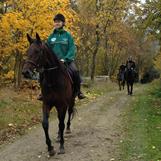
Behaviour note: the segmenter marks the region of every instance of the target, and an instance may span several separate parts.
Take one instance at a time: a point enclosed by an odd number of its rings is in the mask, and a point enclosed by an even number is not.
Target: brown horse
[[[50,50],[46,44],[42,42],[38,34],[36,34],[36,40],[32,39],[28,34],[27,36],[29,43],[30,41],[30,46],[27,51],[27,59],[25,62],[22,73],[26,79],[27,78],[32,79],[34,75],[34,71],[37,70],[40,74],[40,82],[41,90],[43,98],[43,104],[42,108],[43,116],[42,125],[45,133],[46,141],[48,148],[49,155],[54,155],[55,153],[54,147],[53,147],[48,133],[49,123],[48,121],[50,112],[50,111],[54,105],[55,106],[57,111],[59,122],[59,127],[58,136],[60,143],[59,154],[61,154],[65,153],[64,146],[64,135],[65,123],[64,125],[65,116],[68,109],[68,115],[69,115],[67,123],[67,129],[66,129],[69,134],[70,130],[70,122],[73,115],[74,117],[74,112],[75,96],[73,93],[73,89],[72,82],[68,74],[67,69],[64,64],[60,62],[54,53],[50,51]]]
[[[119,71],[118,75],[117,73],[117,78],[120,92],[123,88],[124,91],[125,81],[124,75],[125,71]]]
[[[133,93],[133,85],[135,81],[136,75],[135,71],[130,67],[126,67],[128,68],[125,70],[125,78],[127,86],[127,89],[128,95],[132,95]]]

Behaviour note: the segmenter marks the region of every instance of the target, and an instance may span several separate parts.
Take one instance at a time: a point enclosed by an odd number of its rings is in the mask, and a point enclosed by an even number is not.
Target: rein
[[[36,67],[38,66],[35,64],[36,63],[31,60],[26,60],[26,62],[32,64]]]
[[[56,65],[55,67],[49,68],[42,68],[38,71],[41,73],[45,72],[46,71],[50,71],[54,70],[58,68]]]

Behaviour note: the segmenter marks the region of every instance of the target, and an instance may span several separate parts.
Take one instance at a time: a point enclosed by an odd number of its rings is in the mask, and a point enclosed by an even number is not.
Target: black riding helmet
[[[59,14],[55,15],[55,17],[53,19],[54,21],[58,20],[63,22],[64,23],[65,23],[65,19],[64,15],[60,14]]]

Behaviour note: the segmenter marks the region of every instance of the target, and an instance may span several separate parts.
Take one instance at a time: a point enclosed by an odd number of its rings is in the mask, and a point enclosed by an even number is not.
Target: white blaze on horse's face
[[[55,20],[54,23],[54,29],[58,29],[63,27],[64,25],[64,23],[63,22],[59,20]]]

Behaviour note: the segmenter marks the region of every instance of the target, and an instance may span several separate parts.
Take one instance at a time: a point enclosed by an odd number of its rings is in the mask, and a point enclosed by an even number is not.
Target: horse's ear
[[[27,32],[27,38],[30,44],[34,43],[33,42],[33,40]]]
[[[36,40],[41,43],[41,39],[38,33],[36,33]]]

